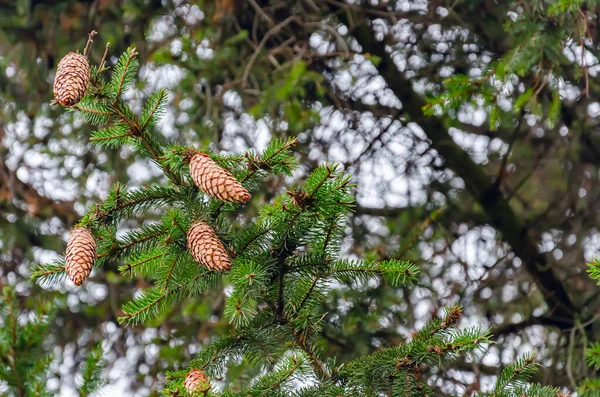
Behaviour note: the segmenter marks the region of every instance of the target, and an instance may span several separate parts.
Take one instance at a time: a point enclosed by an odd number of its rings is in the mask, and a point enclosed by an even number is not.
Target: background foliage
[[[430,374],[430,385],[439,394],[460,395],[492,387],[504,364],[531,365],[517,359],[523,352],[534,352],[542,368],[531,375],[542,384],[575,390],[583,380],[597,375],[593,359],[598,343],[598,289],[588,277],[585,264],[598,255],[598,139],[597,64],[598,7],[595,1],[428,1],[347,2],[334,0],[250,1],[30,1],[0,2],[0,284],[14,286],[20,310],[29,310],[40,295],[56,309],[49,321],[50,341],[44,348],[57,361],[48,385],[66,392],[76,386],[72,375],[96,341],[104,341],[109,387],[134,389],[140,396],[158,392],[164,383],[164,370],[183,368],[205,343],[228,331],[222,290],[186,302],[149,327],[120,327],[121,308],[147,281],[117,277],[119,263],[106,264],[79,290],[64,282],[43,288],[29,280],[31,263],[50,262],[63,251],[68,231],[91,203],[103,201],[114,181],[131,187],[154,186],[165,176],[132,150],[91,147],[87,140],[100,138],[92,125],[49,104],[54,70],[59,59],[69,51],[83,48],[89,29],[99,30],[91,60],[98,64],[105,41],[111,42],[110,67],[131,44],[137,46],[141,66],[135,86],[124,97],[136,112],[157,88],[172,90],[162,120],[155,126],[163,141],[240,153],[250,148],[261,153],[271,138],[299,137],[295,152],[301,167],[290,177],[269,179],[255,204],[239,215],[249,220],[258,215],[258,204],[271,201],[287,183],[301,181],[323,161],[340,162],[356,184],[357,200],[341,249],[348,259],[409,259],[420,267],[420,282],[412,288],[367,284],[359,289],[340,286],[327,293],[324,354],[344,361],[399,344],[444,308],[460,302],[463,307],[462,325],[490,326],[496,341],[482,356],[454,364],[451,371]],[[142,221],[133,216],[128,225],[132,230]]]

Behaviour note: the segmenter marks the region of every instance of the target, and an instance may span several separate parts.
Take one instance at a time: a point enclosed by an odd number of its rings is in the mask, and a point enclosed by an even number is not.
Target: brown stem
[[[98,68],[98,72],[100,72],[103,70],[107,55],[108,51],[110,47],[110,43],[107,43],[105,49],[105,51],[102,58]]]
[[[294,336],[296,343],[307,355],[314,371],[318,378],[322,380],[330,379],[332,376],[313,350],[306,343],[298,334],[294,332]]]
[[[98,34],[97,33],[95,30],[92,30],[88,35],[88,40],[86,44],[86,45],[83,56],[84,55],[86,57],[88,56],[91,46],[93,42],[93,37]]]

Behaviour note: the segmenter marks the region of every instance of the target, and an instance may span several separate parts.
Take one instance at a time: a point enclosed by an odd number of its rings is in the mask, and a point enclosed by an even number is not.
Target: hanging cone
[[[81,285],[89,275],[93,267],[96,255],[96,242],[91,232],[87,229],[83,227],[77,227],[72,230],[67,243],[66,254],[66,270],[69,277],[73,282],[77,286]]]
[[[223,201],[241,203],[246,203],[250,198],[250,194],[233,176],[230,172],[220,166],[206,155],[202,153],[195,153],[190,161],[190,174],[195,184],[208,195]]]
[[[62,58],[58,65],[54,83],[54,95],[57,102],[64,106],[72,106],[78,103],[84,96],[90,80],[90,67],[87,58],[83,55],[71,52]]]
[[[187,242],[188,248],[193,257],[196,261],[210,270],[215,271],[228,271],[231,267],[231,261],[223,245],[211,227],[200,221],[191,226],[187,234]]]
[[[187,373],[184,383],[184,386],[188,394],[193,395],[197,393],[206,393],[210,388],[210,383],[208,378],[201,369],[194,369]]]

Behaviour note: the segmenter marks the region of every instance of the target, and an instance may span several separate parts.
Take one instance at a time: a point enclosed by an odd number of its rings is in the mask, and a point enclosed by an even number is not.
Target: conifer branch
[[[296,359],[292,357],[292,359],[294,364],[293,365],[290,369],[285,372],[284,376],[279,379],[270,386],[268,390],[273,391],[280,389],[280,386],[286,382],[295,372],[300,366],[300,364]]]
[[[48,276],[57,273],[63,272],[65,271],[65,267],[63,266],[59,266],[61,267],[56,267],[52,269],[48,270],[41,270],[33,275],[31,276],[34,278]]]
[[[108,116],[112,116],[113,114],[112,112],[108,111],[101,110],[89,108],[85,108],[80,105],[73,105],[72,108],[79,111],[96,115]]]
[[[134,119],[127,114],[128,113],[124,108],[122,103],[118,103],[115,107],[115,111],[118,116],[129,128],[129,133],[131,137],[136,138],[154,161],[163,168],[163,170],[170,180],[177,185],[183,184],[180,178],[176,173],[172,172],[169,166],[164,164],[163,163],[164,154],[161,148],[156,145],[154,141],[150,139],[145,128],[143,128],[139,121]]]
[[[125,316],[120,317],[119,320],[122,323],[127,321],[128,322],[132,321],[143,313],[146,312],[158,304],[170,294],[175,293],[172,291],[164,291],[160,295],[155,298],[148,303],[137,310],[131,313],[125,312]]]
[[[101,344],[97,344],[88,355],[82,368],[82,381],[79,386],[80,396],[86,397],[92,394],[104,382],[101,376],[104,365],[102,358],[103,352]]]
[[[165,281],[165,284],[163,288],[165,291],[169,289],[169,285],[173,271],[179,260],[181,254],[179,252],[174,259],[169,267]]]
[[[319,276],[314,276],[311,284],[297,308],[294,315],[297,315],[302,309],[308,300],[310,296],[314,290],[317,284],[322,278]]]
[[[409,262],[393,260],[377,263],[337,259],[344,238],[345,218],[352,210],[353,199],[349,177],[341,174],[337,165],[323,165],[311,172],[302,185],[288,191],[260,209],[258,218],[239,228],[229,224],[219,212],[225,203],[199,199],[199,189],[185,182],[191,153],[199,151],[174,143],[166,150],[158,137],[150,131],[167,103],[167,91],[157,90],[146,101],[140,114],[135,114],[121,97],[135,79],[137,50],[129,48],[115,66],[110,82],[105,85],[98,79],[90,94],[76,107],[91,124],[114,123],[92,134],[91,142],[106,148],[129,144],[156,163],[170,180],[169,187],[158,186],[128,191],[121,184],[114,184],[105,201],[88,212],[79,224],[93,232],[99,253],[95,258],[97,266],[108,258],[125,259],[120,272],[151,279],[154,285],[144,290],[124,306],[119,322],[133,324],[159,319],[178,303],[217,285],[226,269],[232,288],[222,313],[232,328],[231,334],[205,346],[189,368],[202,368],[210,378],[226,373],[230,359],[248,360],[259,368],[275,368],[270,374],[260,374],[244,393],[261,396],[273,392],[283,395],[290,378],[302,374],[317,375],[319,385],[300,395],[376,395],[406,393],[414,397],[416,391],[429,390],[418,376],[424,365],[435,367],[450,361],[462,353],[473,351],[489,341],[489,331],[477,329],[456,330],[462,310],[457,306],[450,308],[443,317],[431,320],[408,342],[352,361],[341,371],[321,359],[318,344],[326,314],[320,304],[325,297],[330,279],[355,285],[377,277],[395,286],[418,282],[419,269]],[[289,150],[297,141],[273,139],[262,154],[230,155],[208,154],[219,166],[228,170],[249,190],[258,188],[261,179],[269,175],[291,175],[297,161]],[[117,238],[120,221],[172,203],[159,223],[144,225]],[[233,255],[222,249],[228,267],[215,268],[204,262],[212,249],[187,249],[189,242],[217,246],[221,237],[224,244],[232,246]],[[175,375],[169,374],[165,392],[177,395],[195,379],[179,372]],[[35,275],[47,279],[66,272],[61,262],[39,268]],[[210,233],[197,233],[190,239],[192,223],[200,220]],[[91,370],[84,370],[84,383],[93,383]],[[509,378],[510,385],[519,383]]]
[[[240,180],[241,184],[245,182],[253,176],[261,169],[265,168],[269,169],[271,160],[273,160],[276,156],[289,149],[297,143],[297,138],[294,137],[279,148],[265,157],[257,163],[252,161],[249,162],[248,166],[249,172]]]
[[[115,203],[107,203],[94,211],[93,214],[93,219],[99,221],[104,220],[116,213],[136,207],[142,204],[157,203],[161,205],[171,202],[176,199],[176,195],[179,191],[169,188],[156,188],[152,189],[145,189],[133,190],[125,193],[125,198],[120,197]]]
[[[154,297],[141,306],[135,305],[136,301],[129,302],[124,308],[125,315],[119,318],[119,322],[122,323],[126,322],[130,323],[138,321],[143,322],[142,314],[143,315],[153,309],[165,299],[170,298],[176,295],[181,295],[185,293],[185,289],[195,283],[203,277],[206,276],[206,272],[201,274],[198,274],[191,279],[183,283],[179,284],[174,288],[169,290],[161,289],[159,291],[156,289],[144,290],[148,293],[154,293],[158,292],[158,295]],[[133,311],[127,311],[133,307],[138,307]]]
[[[306,342],[306,340],[301,338],[298,333],[295,332],[292,327],[296,344],[306,353],[310,363],[314,371],[318,378],[322,381],[328,380],[332,378],[331,374],[323,362],[319,359],[317,355],[314,351]]]
[[[125,133],[123,134],[119,134],[111,136],[93,137],[95,136],[90,137],[90,142],[95,143],[103,142],[111,140],[117,141],[122,139],[125,138],[129,137],[129,133]]]
[[[152,121],[157,115],[161,110],[163,103],[167,96],[167,92],[165,90],[161,89],[147,101],[150,106],[150,109],[144,109],[143,120],[141,128],[142,130],[146,130]]]
[[[118,81],[117,89],[116,94],[116,98],[120,98],[127,76],[128,72],[133,61],[138,54],[135,48],[133,48],[128,51],[126,60],[121,73],[120,71],[120,77]]]
[[[132,273],[134,269],[145,264],[153,261],[166,255],[165,251],[157,254],[139,261],[134,263],[131,263],[125,262],[125,266],[120,267],[120,271],[123,272],[127,272]]]
[[[98,255],[96,258],[99,259],[113,255],[118,252],[126,251],[131,248],[137,245],[143,244],[162,236],[166,235],[169,231],[162,228],[158,228],[158,230],[150,230],[150,233],[146,234],[142,232],[139,238],[132,238],[128,241],[121,244],[116,244],[112,246],[106,251]]]
[[[40,283],[44,284],[45,283],[49,284],[53,282],[61,279],[66,276],[66,272],[64,260],[60,261],[55,261],[51,263],[47,264],[37,264],[33,266],[33,271],[31,277],[33,279],[40,279]]]
[[[243,246],[236,250],[235,255],[236,256],[240,255],[240,254],[244,253],[245,250],[256,241],[271,231],[269,228],[266,228],[261,231],[253,236],[249,240],[245,242]]]

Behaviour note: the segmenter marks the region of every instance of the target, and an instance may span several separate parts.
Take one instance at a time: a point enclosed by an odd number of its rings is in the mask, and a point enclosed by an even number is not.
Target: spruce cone
[[[208,195],[223,201],[242,203],[247,202],[250,198],[250,194],[233,176],[230,172],[220,166],[206,155],[202,153],[197,153],[191,158],[190,165],[190,174],[195,184],[200,188]]]
[[[87,58],[83,55],[71,52],[62,58],[58,65],[54,83],[54,94],[57,102],[64,106],[72,106],[78,103],[84,96],[90,80],[90,67]]]
[[[192,369],[186,376],[184,383],[184,386],[188,394],[193,395],[196,393],[206,393],[210,388],[210,383],[208,378],[202,370],[198,369]]]
[[[66,254],[66,270],[69,277],[73,282],[77,286],[81,285],[89,275],[93,267],[96,255],[96,242],[91,232],[87,229],[83,227],[77,227],[72,230],[67,243]]]
[[[193,257],[196,261],[210,270],[217,271],[228,271],[231,267],[231,261],[223,245],[211,227],[200,221],[191,226],[187,234],[187,245]]]

